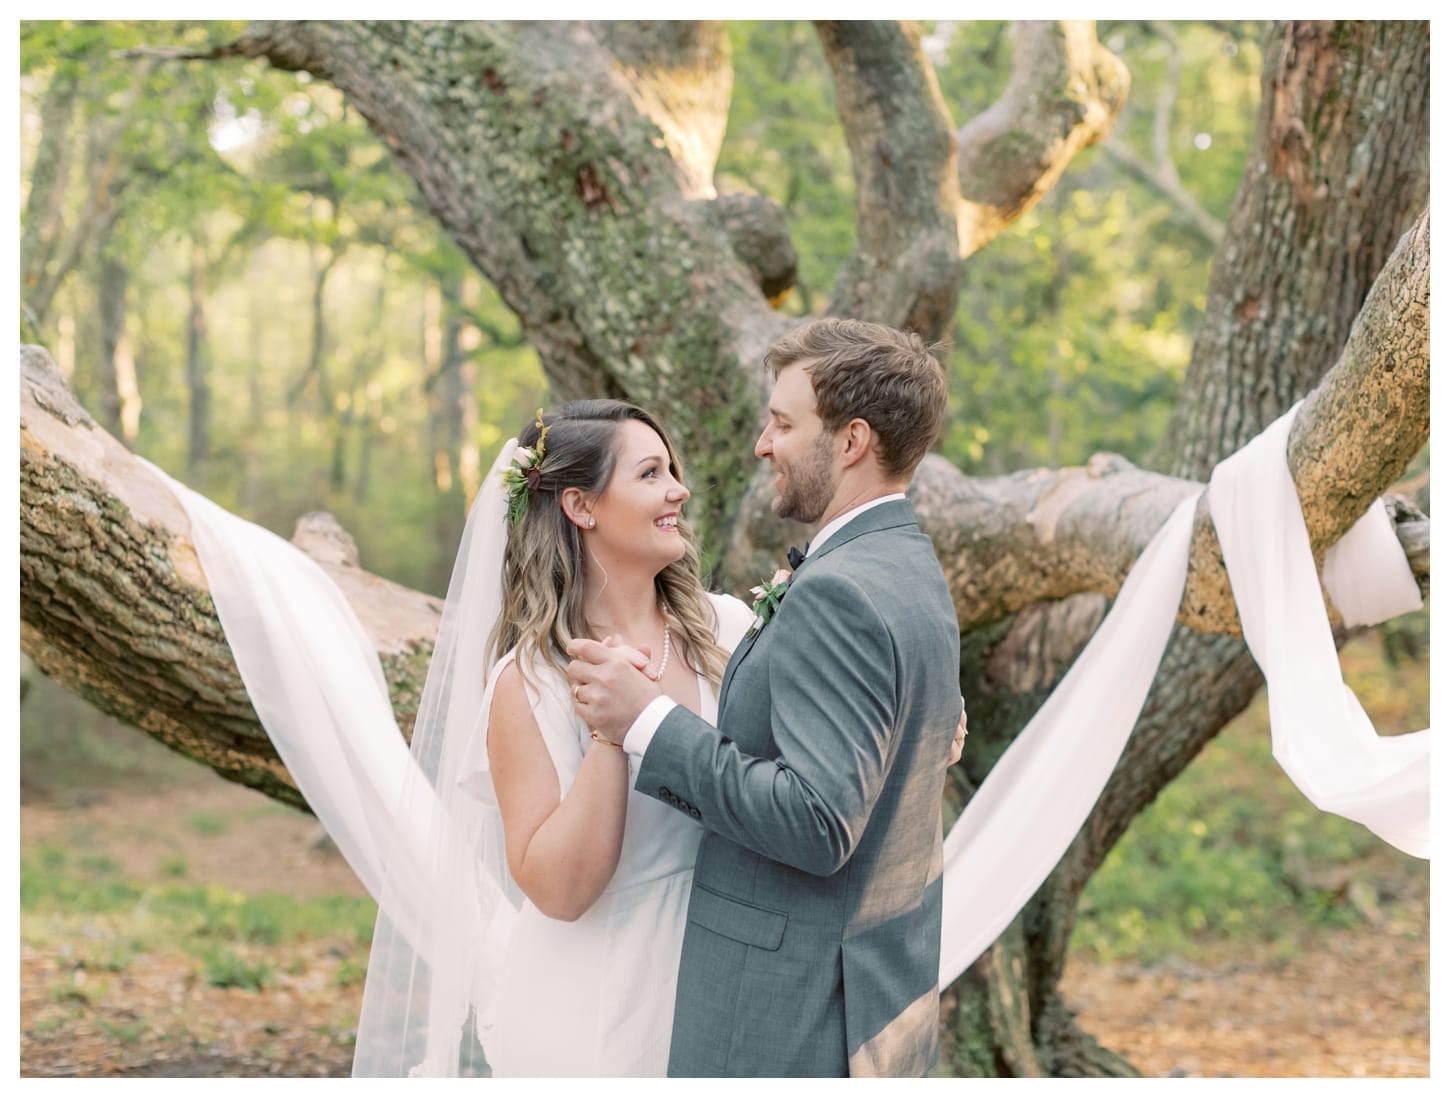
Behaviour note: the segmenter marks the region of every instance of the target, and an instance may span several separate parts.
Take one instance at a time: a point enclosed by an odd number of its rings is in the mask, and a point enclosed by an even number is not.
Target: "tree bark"
[[[1182,476],[1203,479],[1222,455],[1253,436],[1312,387],[1338,357],[1370,285],[1428,198],[1429,25],[1389,22],[1296,22],[1276,27],[1268,43],[1256,140],[1212,270],[1206,308],[1182,391],[1193,398],[1179,401],[1157,465]],[[1252,365],[1252,385],[1239,376],[1245,365]]]
[[[883,22],[823,22],[816,26],[835,81],[838,109],[851,153],[857,205],[855,252],[839,275],[829,312],[918,331],[929,343],[938,340],[947,329],[956,304],[959,275],[957,217],[960,200],[950,119],[932,68],[925,57],[915,25]]]
[[[1129,75],[1125,65],[1098,41],[1091,21],[1060,22],[1021,22],[1013,24],[1013,75],[996,104],[957,130],[958,168],[963,199],[959,233],[961,256],[968,256],[986,244],[1051,190],[1078,152],[1104,139],[1127,100]]]
[[[48,355],[38,347],[21,348],[21,646],[42,671],[87,700],[227,778],[305,810],[305,803],[256,719],[215,614],[181,507],[162,484],[78,405]],[[377,646],[401,729],[410,731],[442,603],[363,572],[355,561],[329,544],[307,545],[308,550],[339,585]]]

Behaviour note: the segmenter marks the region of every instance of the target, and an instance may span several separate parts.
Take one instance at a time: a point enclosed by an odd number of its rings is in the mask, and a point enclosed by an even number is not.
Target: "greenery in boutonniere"
[[[792,572],[786,569],[778,569],[770,581],[765,581],[751,589],[751,594],[756,598],[751,608],[757,620],[750,630],[752,635],[761,629],[770,619],[778,608],[788,586]]]

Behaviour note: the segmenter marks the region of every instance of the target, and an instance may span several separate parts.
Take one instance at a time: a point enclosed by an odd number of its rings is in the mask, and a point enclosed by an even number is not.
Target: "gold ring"
[[[580,703],[580,697],[579,695],[580,687],[577,683],[573,689],[573,697],[577,705]]]

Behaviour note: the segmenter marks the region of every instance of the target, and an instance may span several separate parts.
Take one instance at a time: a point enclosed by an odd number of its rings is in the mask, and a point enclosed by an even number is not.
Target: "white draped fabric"
[[[1285,457],[1294,408],[1244,448],[1217,467],[1210,481],[1209,501],[1247,642],[1266,679],[1274,757],[1299,789],[1320,809],[1359,822],[1399,849],[1421,857],[1429,857],[1430,730],[1381,738],[1341,675],[1332,634],[1313,566],[1309,539]],[[1330,552],[1324,584],[1350,624],[1372,624],[1421,608],[1421,595],[1383,505],[1378,500]]]
[[[484,896],[476,916],[486,921],[498,889],[496,867],[458,861],[479,821],[461,818],[441,845],[430,778],[398,733],[375,650],[340,592],[323,571],[286,541],[227,512],[157,471],[186,509],[220,620],[259,718],[303,794],[365,886],[387,907],[400,938],[411,938],[446,896]],[[1109,614],[1062,682],[994,767],[946,839],[941,984],[947,986],[990,945],[1032,896],[1081,828],[1114,768],[1146,698],[1181,601],[1197,496],[1180,502],[1130,572]],[[1244,449],[1218,466],[1208,496],[1247,641],[1267,680],[1275,758],[1317,807],[1359,821],[1405,852],[1428,857],[1429,730],[1395,737],[1378,737],[1342,677],[1285,452],[1293,409]],[[1332,551],[1324,569],[1324,584],[1350,623],[1372,623],[1420,607],[1419,592],[1379,501]],[[400,1049],[397,1063],[376,1065],[376,1074],[395,1074],[417,1051]],[[446,977],[467,984],[467,962]],[[440,845],[453,853],[444,864],[436,859]]]
[[[939,985],[945,988],[998,937],[1065,853],[1103,790],[1142,708],[1181,602],[1198,495],[1181,501],[1133,567],[1107,617],[1047,701],[996,763],[948,835],[944,855],[943,938]],[[1211,511],[1247,642],[1267,681],[1274,756],[1294,782],[1318,808],[1356,820],[1408,854],[1429,857],[1429,729],[1393,737],[1378,736],[1343,679],[1285,450],[1297,405],[1215,469],[1208,491]],[[1350,624],[1372,624],[1421,607],[1420,594],[1382,503],[1378,499],[1329,553],[1323,583]]]

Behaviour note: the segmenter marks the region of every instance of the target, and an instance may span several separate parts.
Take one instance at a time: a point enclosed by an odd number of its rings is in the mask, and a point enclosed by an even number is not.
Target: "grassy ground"
[[[183,761],[139,734],[100,719],[67,695],[39,687],[23,704],[21,755],[21,1075],[315,1076],[346,1075],[375,908],[311,820]],[[1396,853],[1359,826],[1316,812],[1272,762],[1262,698],[1137,820],[1087,890],[1063,987],[1086,1027],[1149,1075],[1428,1075],[1428,864]],[[1428,671],[1425,663],[1388,664],[1379,638],[1367,635],[1344,650],[1346,675],[1382,733],[1428,726]]]

